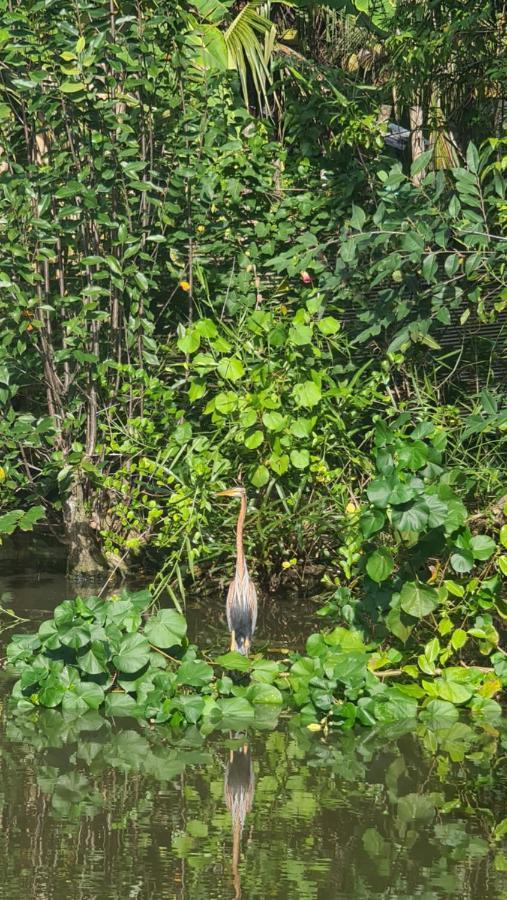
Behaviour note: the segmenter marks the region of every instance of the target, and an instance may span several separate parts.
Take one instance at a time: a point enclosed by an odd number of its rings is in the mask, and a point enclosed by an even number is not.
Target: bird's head
[[[241,498],[246,496],[246,492],[244,486],[237,486],[230,488],[216,493],[216,496],[220,496],[235,497]]]

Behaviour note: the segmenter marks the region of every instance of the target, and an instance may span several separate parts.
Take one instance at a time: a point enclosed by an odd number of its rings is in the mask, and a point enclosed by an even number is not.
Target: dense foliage
[[[170,718],[186,706],[196,720],[209,710],[282,691],[288,682],[309,720],[376,721],[400,690],[407,715],[428,698],[489,709],[504,677],[500,633],[506,613],[505,459],[507,418],[504,396],[506,202],[502,93],[501,23],[493,4],[451,4],[335,3],[326,12],[312,4],[165,3],[125,4],[120,13],[98,0],[75,6],[58,2],[0,3],[0,405],[0,535],[29,529],[42,518],[68,542],[70,569],[80,575],[144,564],[156,569],[155,600],[167,589],[180,611],[189,582],[224,565],[233,513],[211,499],[227,482],[243,479],[252,499],[247,551],[264,583],[318,576],[328,588],[323,614],[360,631],[356,676],[345,680],[330,631],[312,641],[302,671],[280,666],[248,688],[214,678],[213,669],[186,646],[182,668],[174,671],[140,622],[144,599],[117,623],[101,606],[73,606],[35,639],[20,639],[20,662],[27,665],[18,694],[81,706],[126,704]],[[410,153],[389,148],[386,133],[391,118],[410,126]],[[178,690],[185,667],[209,675],[190,699]],[[371,671],[385,664],[402,668],[402,687],[393,688]],[[124,678],[149,665],[138,689],[125,693]],[[129,672],[117,665],[131,651],[139,667]],[[167,611],[158,613],[163,628],[182,620]],[[469,47],[477,67],[462,66],[462,47]],[[74,657],[52,659],[63,644]]]
[[[146,616],[154,601],[147,591],[106,600],[95,597],[62,602],[56,609],[53,618],[44,622],[36,634],[15,634],[7,648],[8,666],[20,676],[13,689],[12,701],[19,712],[58,707],[70,715],[103,708],[107,715],[137,717],[177,727],[185,723],[198,724],[206,732],[214,728],[253,723],[266,718],[267,709],[283,705],[299,712],[301,722],[313,729],[350,729],[356,722],[366,726],[409,719],[457,721],[459,707],[466,706],[479,721],[497,722],[502,707],[492,698],[507,680],[507,665],[503,653],[493,653],[490,666],[465,665],[461,652],[468,640],[476,639],[487,654],[499,638],[483,616],[483,628],[453,628],[449,603],[437,629],[441,636],[452,634],[444,647],[435,636],[415,660],[399,669],[385,668],[402,661],[402,654],[395,649],[385,650],[373,641],[367,644],[359,631],[338,626],[308,636],[305,654],[295,654],[281,662],[255,655],[251,660],[233,651],[208,662],[187,642],[185,617],[168,608]],[[401,610],[406,614],[406,629],[409,633],[417,620],[435,610],[439,599],[436,589],[405,582],[400,595]],[[443,596],[446,601],[448,588],[454,598],[463,588],[449,580]],[[378,554],[370,558],[385,565],[387,558]],[[401,627],[399,606],[394,608],[397,627]]]

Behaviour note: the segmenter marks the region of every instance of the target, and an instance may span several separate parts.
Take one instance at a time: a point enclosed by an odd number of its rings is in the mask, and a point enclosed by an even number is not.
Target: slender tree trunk
[[[412,161],[413,163],[424,151],[423,124],[423,108],[418,102],[409,108],[409,112],[411,139]],[[426,174],[424,170],[415,175],[412,180],[415,185],[420,184]]]
[[[63,502],[63,515],[69,546],[69,551],[67,567],[70,575],[84,579],[94,577],[104,572],[107,567],[96,546],[93,530],[90,525],[85,505],[85,488],[83,476],[77,471],[72,483],[67,492]]]

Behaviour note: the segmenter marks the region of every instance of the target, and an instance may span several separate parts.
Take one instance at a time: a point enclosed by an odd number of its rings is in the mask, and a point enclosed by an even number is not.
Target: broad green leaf
[[[244,440],[244,444],[247,449],[255,449],[263,443],[264,439],[264,435],[261,430],[257,430],[246,436]]]
[[[253,485],[257,487],[262,487],[268,483],[269,479],[269,471],[265,465],[261,464],[257,466],[250,479]]]
[[[146,637],[150,643],[157,647],[162,649],[177,646],[181,646],[187,631],[187,624],[183,615],[172,609],[161,609],[149,620],[144,629]]]
[[[234,382],[240,379],[244,374],[244,367],[242,362],[238,358],[232,357],[228,358],[224,357],[220,361],[218,365],[218,371],[222,378],[227,379]]]
[[[177,683],[188,685],[199,688],[207,685],[213,679],[213,668],[202,660],[184,660],[177,671]]]
[[[289,332],[289,341],[298,346],[303,346],[311,343],[313,330],[311,326],[296,322],[291,325]]]
[[[130,673],[135,673],[145,666],[149,660],[150,648],[147,638],[139,634],[132,634],[123,639],[120,644],[118,652],[113,657],[113,663],[121,672]]]
[[[237,652],[233,652],[231,651],[214,659],[215,664],[229,670],[233,670],[245,672],[249,670],[252,666],[252,661],[247,657]]]
[[[367,558],[366,569],[369,576],[373,581],[380,583],[386,580],[392,572],[394,567],[394,561],[390,552],[386,548],[382,548],[375,551]]]
[[[471,547],[474,559],[482,561],[489,559],[496,551],[496,545],[494,540],[487,535],[480,534],[472,537],[471,543]]]
[[[263,423],[268,430],[276,432],[284,429],[286,422],[286,417],[276,411],[267,411],[263,413],[262,419]]]
[[[304,449],[299,450],[293,449],[290,454],[290,461],[294,467],[301,470],[307,468],[310,462],[310,456],[308,450]]]
[[[455,572],[460,573],[467,573],[472,570],[474,561],[472,552],[466,549],[460,549],[453,553],[450,558],[451,565]]]
[[[322,394],[320,388],[312,381],[305,381],[305,382],[294,385],[294,398],[297,406],[311,408],[315,406],[320,402]]]
[[[178,348],[185,354],[190,354],[199,349],[201,340],[200,334],[198,332],[196,328],[189,327],[178,339],[177,344]]]
[[[341,323],[335,318],[331,316],[326,316],[317,321],[317,327],[321,333],[326,336],[330,336],[335,334],[339,331],[341,327]]]
[[[404,584],[401,590],[400,597],[400,602],[402,610],[415,618],[419,619],[431,613],[438,606],[438,593],[436,589],[428,585],[423,584],[419,582],[412,581]]]
[[[260,682],[251,685],[247,692],[247,699],[254,704],[280,705],[283,701],[282,695],[278,688],[271,684]]]

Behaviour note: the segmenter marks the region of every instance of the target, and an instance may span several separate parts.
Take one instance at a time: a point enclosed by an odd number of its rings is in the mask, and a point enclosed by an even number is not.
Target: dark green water
[[[147,900],[153,898],[281,898],[429,900],[434,898],[507,899],[507,848],[499,824],[507,815],[507,732],[474,730],[465,722],[433,730],[412,723],[391,732],[360,731],[328,739],[267,716],[263,729],[247,734],[214,733],[205,738],[193,729],[182,735],[128,721],[110,723],[93,712],[72,720],[51,709],[39,717],[13,716],[5,710],[2,718],[0,794],[2,825],[0,844],[0,898],[44,900]],[[42,575],[0,579],[0,592],[11,589],[14,608],[36,618],[73,590],[61,578]],[[298,641],[307,630],[312,610],[296,614],[272,600],[259,621],[259,640],[271,644],[283,633],[283,642]],[[214,645],[224,634],[220,601],[188,610],[192,629]]]

